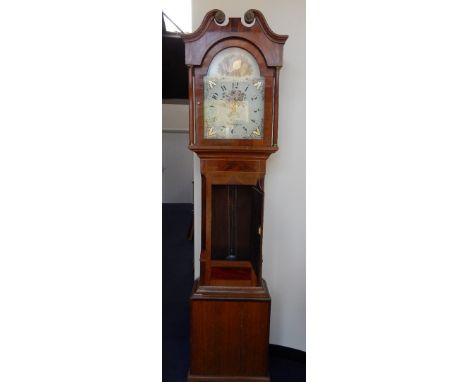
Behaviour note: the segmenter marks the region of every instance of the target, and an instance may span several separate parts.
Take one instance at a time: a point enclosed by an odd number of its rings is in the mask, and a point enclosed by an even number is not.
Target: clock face
[[[205,133],[205,138],[212,139],[259,139],[263,138],[264,89],[264,82],[262,78],[235,81],[228,79],[212,77],[205,77],[205,101],[204,105]]]
[[[264,124],[264,89],[265,83],[264,78],[260,76],[258,65],[251,54],[241,48],[228,48],[217,54],[213,59],[207,74],[204,78],[204,139],[262,139]]]

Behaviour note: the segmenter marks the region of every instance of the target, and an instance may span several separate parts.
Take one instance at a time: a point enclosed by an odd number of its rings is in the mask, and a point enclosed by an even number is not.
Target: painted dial
[[[263,78],[257,78],[233,80],[229,79],[213,77],[205,77],[204,126],[206,139],[263,139],[264,99],[264,82]]]
[[[258,65],[253,55],[241,48],[228,48],[219,52],[213,59],[204,80],[204,139],[262,139],[264,127],[264,92],[265,82],[260,73]]]

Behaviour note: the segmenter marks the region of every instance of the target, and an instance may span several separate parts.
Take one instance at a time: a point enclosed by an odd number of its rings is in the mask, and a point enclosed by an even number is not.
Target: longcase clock
[[[189,382],[221,381],[228,382],[270,381],[268,370],[269,325],[271,300],[266,283],[262,278],[262,252],[264,181],[267,158],[277,150],[278,121],[279,72],[282,65],[283,46],[288,36],[275,34],[270,28],[261,12],[254,10],[247,11],[243,18],[231,18],[226,22],[224,12],[217,10],[209,11],[196,32],[184,35],[186,63],[189,68],[189,90],[190,120],[189,149],[197,153],[200,158],[202,186],[202,219],[200,265],[200,277],[195,281],[191,298],[191,340]]]

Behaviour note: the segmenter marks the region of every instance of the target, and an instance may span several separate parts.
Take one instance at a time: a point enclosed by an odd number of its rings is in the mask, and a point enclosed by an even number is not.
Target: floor
[[[163,314],[162,318],[163,326],[162,344],[163,348],[163,382],[186,382],[187,372],[189,365],[189,301],[193,280],[193,240],[187,239],[192,217],[193,204],[163,204],[163,249],[162,253],[163,279]],[[306,381],[305,362],[305,353],[275,345],[270,347],[270,375],[272,382],[302,382]]]

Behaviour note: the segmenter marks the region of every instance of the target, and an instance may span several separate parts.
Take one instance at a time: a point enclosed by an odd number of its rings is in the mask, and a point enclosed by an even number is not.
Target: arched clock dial
[[[265,80],[260,74],[258,64],[253,56],[246,50],[236,47],[232,47],[220,51],[213,59],[204,78],[204,139],[262,139],[264,127],[264,94]]]
[[[264,100],[264,79],[260,77],[245,79],[214,77],[204,77],[205,94],[204,97],[204,133],[205,139],[263,139]]]

